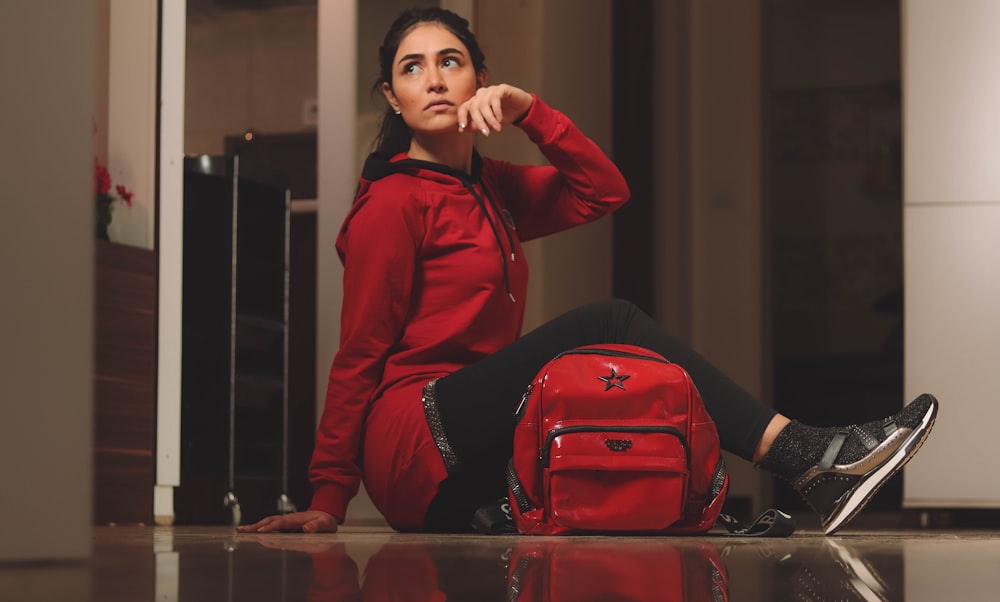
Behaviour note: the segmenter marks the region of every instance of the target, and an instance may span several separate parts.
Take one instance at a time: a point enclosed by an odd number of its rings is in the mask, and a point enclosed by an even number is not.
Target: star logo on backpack
[[[618,375],[613,367],[609,376],[598,376],[598,379],[604,382],[606,386],[604,390],[607,391],[614,387],[616,387],[624,391],[625,389],[623,382],[631,377],[628,375]]]

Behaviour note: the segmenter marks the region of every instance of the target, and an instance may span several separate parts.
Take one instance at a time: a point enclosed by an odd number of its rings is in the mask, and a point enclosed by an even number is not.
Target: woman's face
[[[432,133],[458,132],[456,114],[458,106],[473,96],[480,85],[484,84],[485,74],[477,75],[467,49],[461,41],[445,27],[432,23],[424,23],[416,26],[401,40],[394,59],[392,84],[383,84],[383,92],[395,111],[399,111],[406,123],[414,133]]]

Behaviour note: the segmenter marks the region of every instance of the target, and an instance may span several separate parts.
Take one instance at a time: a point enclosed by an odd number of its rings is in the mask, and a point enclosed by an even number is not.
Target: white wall
[[[995,24],[1000,23],[1000,4],[992,0],[953,0],[945,4],[933,0],[903,0],[904,199],[905,359],[905,391],[907,399],[926,391],[938,396],[942,405],[935,429],[917,458],[905,469],[904,504],[909,507],[1000,507],[1000,482],[988,476],[995,457],[995,426],[1000,419],[1000,311],[1000,87],[1000,73],[996,66],[1000,46]]]
[[[0,364],[0,475],[0,515],[5,519],[0,540],[0,560],[80,559],[90,556],[92,509],[93,348],[95,216],[92,132],[96,41],[96,12],[93,0],[5,0],[0,6],[0,77],[5,89],[0,98],[0,115],[4,116],[4,142],[0,149],[0,180],[4,211],[0,224],[0,277],[4,289],[0,325],[3,342]],[[86,573],[66,572],[67,580],[45,586],[54,599],[89,598]]]
[[[156,159],[157,55],[158,51],[157,16],[159,0],[110,0],[108,32],[107,142],[106,159],[113,183],[124,185],[135,193],[132,208],[117,201],[114,206],[109,234],[111,241],[152,249],[155,237]]]

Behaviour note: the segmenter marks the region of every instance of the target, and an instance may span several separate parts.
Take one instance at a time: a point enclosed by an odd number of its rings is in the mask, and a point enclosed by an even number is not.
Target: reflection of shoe
[[[887,419],[836,429],[819,462],[810,467],[791,483],[820,516],[823,529],[828,536],[844,525],[861,511],[886,481],[911,459],[928,435],[934,423],[939,403],[933,396],[924,393],[899,412]]]
[[[813,562],[804,562],[796,572],[795,581],[792,585],[796,600],[822,601],[826,600],[849,601],[859,600],[870,601],[888,601],[890,592],[885,582],[873,566],[855,553],[852,549],[827,538],[822,552],[818,550]]]

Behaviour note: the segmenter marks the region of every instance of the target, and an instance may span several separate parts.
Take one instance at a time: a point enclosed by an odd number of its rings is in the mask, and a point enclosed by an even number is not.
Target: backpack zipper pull
[[[527,403],[531,395],[534,384],[530,384],[527,389],[523,395],[514,413],[515,424],[519,422],[523,417],[524,411],[525,413]]]

